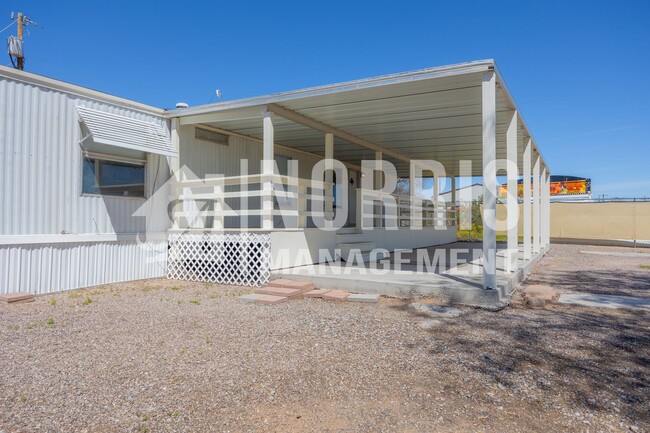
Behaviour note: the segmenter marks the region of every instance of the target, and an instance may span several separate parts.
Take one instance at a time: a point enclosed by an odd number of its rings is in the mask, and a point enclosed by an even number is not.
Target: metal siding
[[[0,265],[4,271],[0,275],[0,293],[7,293],[19,291],[41,294],[97,285],[166,276],[167,240],[140,243],[134,241],[116,242],[48,244],[28,245],[11,245],[0,247]]]
[[[89,108],[144,121],[165,124],[160,117],[94,100],[80,98],[76,96],[0,77],[0,162],[3,168],[0,178],[3,184],[0,190],[0,235],[22,235],[66,233],[132,233],[144,231],[144,219],[130,216],[144,203],[143,199],[112,197],[81,197],[81,152],[78,141],[82,138],[75,106],[81,104]]]
[[[144,203],[144,199],[109,197],[81,197],[81,151],[78,143],[81,133],[75,106],[80,104],[90,108],[144,121],[166,125],[161,117],[95,100],[81,97],[0,76],[0,204],[0,235],[39,235],[69,233],[77,234],[96,233],[133,233],[145,231],[145,219],[133,217],[133,213]],[[167,243],[164,239],[142,243],[127,241],[11,245],[0,246],[0,293],[23,291],[39,294],[122,281],[165,276]],[[168,174],[161,170],[158,176],[158,186],[168,179]],[[163,232],[169,227],[162,225],[155,230]],[[162,253],[158,261],[154,260],[155,251]],[[151,161],[157,163],[159,157],[155,156]]]
[[[228,146],[195,139],[194,132],[194,126],[182,126],[180,132],[180,166],[189,168],[197,177],[203,178],[208,175],[221,174],[225,176],[240,176],[240,159],[248,159],[248,168],[249,174],[260,173],[261,166],[260,162],[263,157],[262,146],[260,142],[238,136],[230,136]],[[287,156],[299,161],[299,177],[310,179],[313,166],[322,158],[289,149],[275,147],[275,154]],[[324,134],[321,134],[323,150],[325,141]]]

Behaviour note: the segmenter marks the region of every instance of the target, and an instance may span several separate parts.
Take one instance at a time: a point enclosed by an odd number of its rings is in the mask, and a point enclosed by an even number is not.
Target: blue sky
[[[23,11],[45,28],[31,28],[26,40],[26,70],[161,107],[171,107],[180,100],[193,105],[208,103],[216,87],[221,89],[226,100],[427,67],[487,58],[495,58],[554,174],[591,176],[594,195],[623,196],[650,196],[650,10],[650,1],[482,1],[366,2],[340,1],[316,2],[222,2],[117,1],[105,2],[69,1],[8,1],[0,9],[0,28],[9,23],[10,11]]]

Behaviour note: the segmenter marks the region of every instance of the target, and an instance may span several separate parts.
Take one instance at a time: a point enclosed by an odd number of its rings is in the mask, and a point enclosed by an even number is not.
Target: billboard
[[[550,195],[553,196],[579,195],[584,194],[591,194],[591,179],[580,178],[565,176],[551,176],[550,189]],[[503,199],[507,194],[507,185],[503,185],[499,187],[498,197]],[[523,197],[523,183],[520,179],[518,183],[518,196]],[[531,183],[531,194],[532,192],[532,181]]]

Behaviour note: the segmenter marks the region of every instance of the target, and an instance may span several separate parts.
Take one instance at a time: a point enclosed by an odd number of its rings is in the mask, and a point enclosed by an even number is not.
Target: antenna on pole
[[[24,48],[23,37],[24,29],[29,25],[33,25],[40,27],[37,23],[33,21],[21,12],[18,12],[15,19],[13,11],[11,15],[11,20],[17,24],[17,36],[10,36],[7,38],[8,52],[10,58],[13,66],[20,70],[24,70]]]

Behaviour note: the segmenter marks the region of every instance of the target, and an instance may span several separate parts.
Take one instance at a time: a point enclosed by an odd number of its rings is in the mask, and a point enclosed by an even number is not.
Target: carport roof
[[[324,132],[334,132],[334,158],[357,166],[362,159],[374,159],[375,150],[383,150],[384,158],[395,164],[400,175],[407,176],[409,170],[408,159],[432,159],[443,163],[449,175],[458,175],[459,161],[471,159],[474,176],[482,176],[482,81],[484,72],[495,71],[497,83],[497,157],[505,158],[507,117],[513,110],[517,110],[519,118],[519,156],[523,153],[524,145],[532,135],[508,90],[493,60],[482,60],[467,63],[431,68],[269,95],[169,111],[166,116],[180,118],[181,125],[203,124],[259,139],[263,136],[261,116],[267,110],[279,115],[274,116],[275,143],[324,156]],[[533,153],[538,149],[533,139]],[[524,167],[518,157],[520,170]]]

